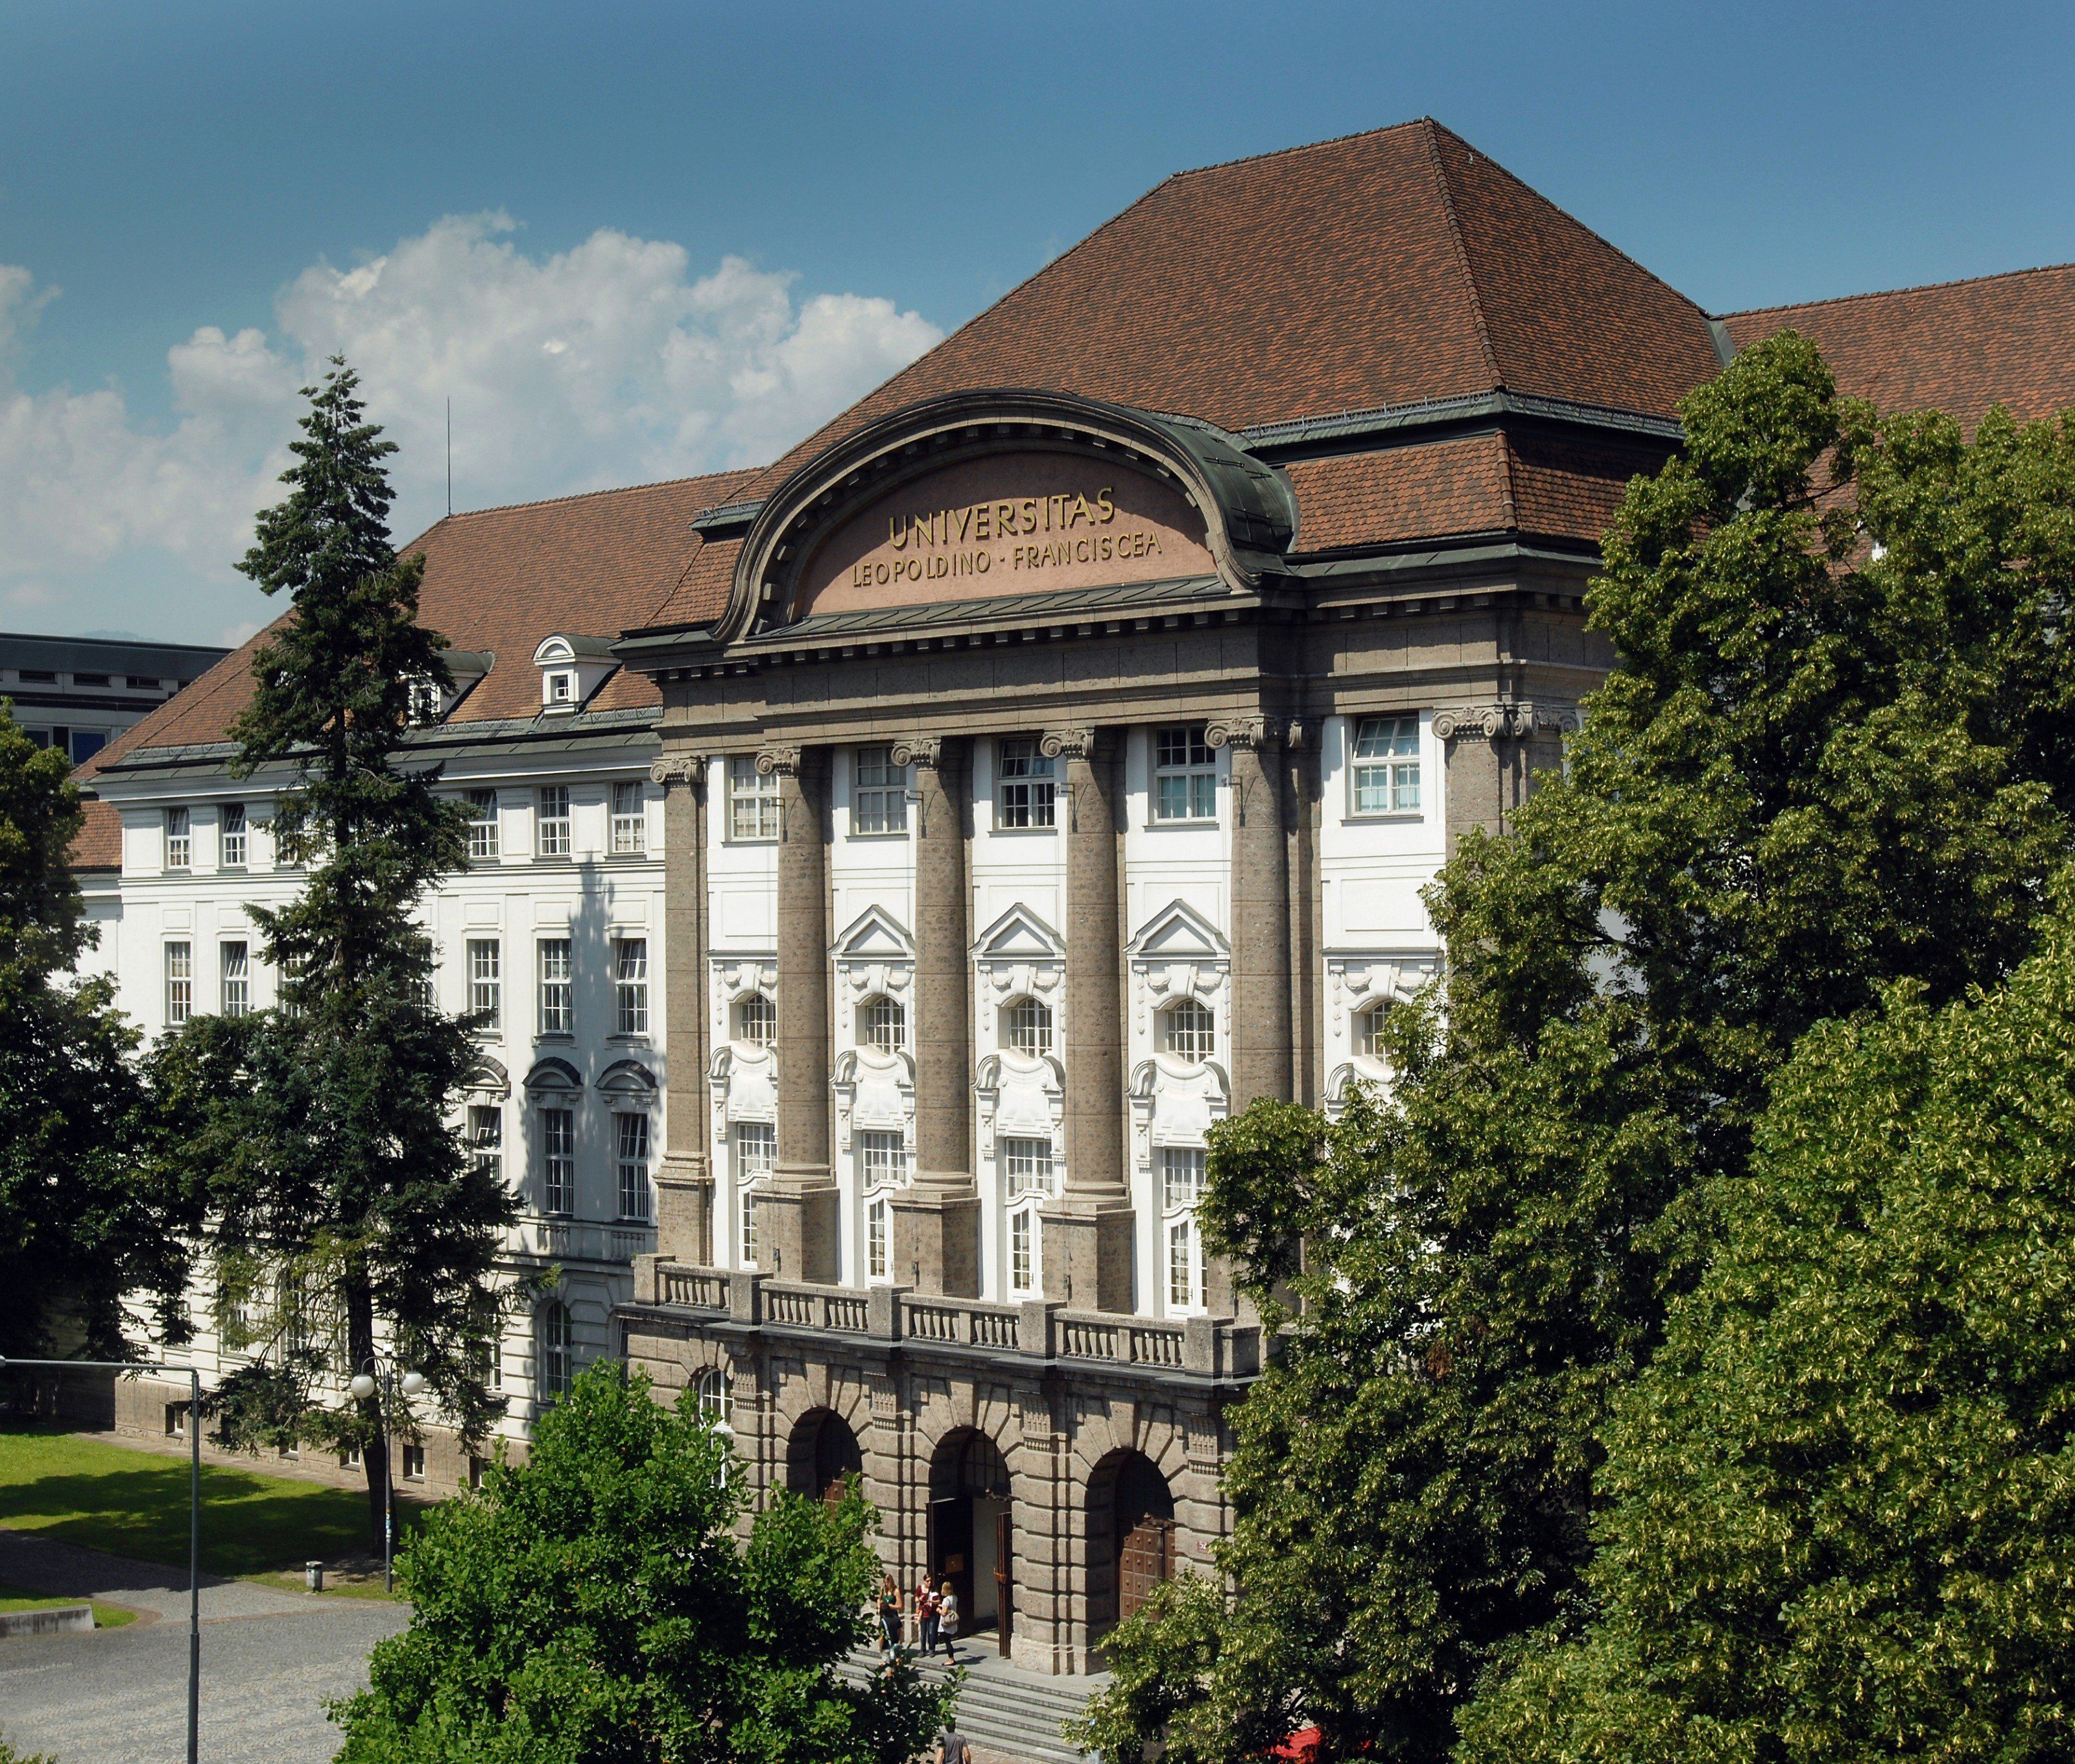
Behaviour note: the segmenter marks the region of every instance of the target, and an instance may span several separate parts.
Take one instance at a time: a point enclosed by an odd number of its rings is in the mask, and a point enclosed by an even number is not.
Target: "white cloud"
[[[698,276],[684,246],[602,229],[570,251],[535,258],[519,249],[510,217],[497,213],[445,218],[383,255],[346,270],[317,263],[280,294],[272,332],[204,326],[167,352],[174,420],[155,428],[137,419],[118,390],[23,391],[16,379],[36,315],[56,291],[38,288],[28,271],[0,265],[0,602],[47,611],[72,600],[68,585],[107,581],[131,553],[221,581],[250,542],[253,511],[275,499],[302,387],[340,353],[358,371],[371,413],[396,441],[395,530],[401,540],[427,525],[445,506],[445,400],[452,399],[456,506],[525,499],[768,460],[938,340],[937,327],[879,297],[822,293],[796,300],[793,279],[730,256]],[[138,609],[96,604],[100,622],[135,621]]]

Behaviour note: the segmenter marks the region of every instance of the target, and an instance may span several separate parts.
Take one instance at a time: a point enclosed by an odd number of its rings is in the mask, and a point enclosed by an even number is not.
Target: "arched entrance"
[[[951,1581],[956,1588],[963,1634],[993,1628],[1000,1654],[1009,1653],[1013,1608],[1013,1513],[1007,1463],[992,1440],[975,1429],[960,1429],[948,1435],[938,1448],[930,1464],[929,1559],[934,1577]]]
[[[787,1485],[792,1492],[819,1497],[831,1503],[841,1499],[847,1480],[863,1476],[862,1453],[853,1431],[840,1415],[824,1407],[808,1411],[793,1427],[787,1447]]]
[[[1165,1476],[1150,1460],[1137,1451],[1119,1451],[1107,1456],[1097,1467],[1089,1484],[1087,1518],[1090,1635],[1095,1640],[1140,1609],[1158,1584],[1172,1577],[1177,1567],[1174,1500]]]

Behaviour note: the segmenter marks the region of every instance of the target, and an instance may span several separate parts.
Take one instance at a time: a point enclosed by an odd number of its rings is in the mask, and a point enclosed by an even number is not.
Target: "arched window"
[[[1035,998],[1025,996],[1010,1004],[1003,1012],[1003,1040],[1013,1050],[1026,1056],[1037,1057],[1050,1054],[1054,1045],[1053,1016],[1050,1008]]]
[[[726,1369],[716,1368],[707,1371],[700,1376],[697,1385],[698,1409],[701,1418],[718,1431],[731,1432],[733,1400],[731,1381]]]
[[[757,992],[746,996],[734,1005],[734,1039],[764,1049],[775,1045],[777,1021],[776,1005],[766,994]]]
[[[860,1043],[888,1054],[899,1051],[905,1043],[905,1012],[901,1004],[881,994],[867,1001],[859,1013]]]
[[[1162,1050],[1180,1059],[1198,1064],[1209,1058],[1215,1051],[1215,1021],[1211,1009],[1195,1000],[1182,1000],[1167,1008],[1161,1015]]]
[[[1357,1055],[1379,1060],[1385,1058],[1385,1049],[1383,1035],[1390,1007],[1386,1002],[1373,1005],[1356,1013],[1353,1020],[1352,1037],[1352,1051]]]
[[[565,1394],[569,1388],[572,1367],[572,1327],[569,1313],[561,1302],[551,1299],[540,1309],[536,1322],[536,1393],[542,1402],[553,1401]]]

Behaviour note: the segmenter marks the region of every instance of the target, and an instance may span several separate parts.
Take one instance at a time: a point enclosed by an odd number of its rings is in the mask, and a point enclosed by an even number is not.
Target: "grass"
[[[0,1583],[0,1613],[64,1607],[86,1602],[92,1605],[95,1628],[118,1628],[135,1621],[137,1613],[126,1607],[78,1598],[42,1596]]]
[[[77,1436],[52,1427],[0,1423],[0,1525],[154,1563],[184,1567],[188,1560],[189,1467],[188,1460]],[[230,1577],[292,1571],[298,1587],[304,1560],[362,1557],[368,1552],[368,1505],[365,1493],[271,1476],[241,1468],[204,1464],[201,1472],[201,1558],[204,1571]],[[397,1519],[400,1539],[423,1509],[399,1498]]]

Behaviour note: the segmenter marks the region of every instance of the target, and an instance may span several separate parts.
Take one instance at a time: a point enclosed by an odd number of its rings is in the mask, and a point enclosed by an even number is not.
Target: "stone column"
[[[916,1166],[912,1184],[893,1199],[893,1273],[923,1292],[977,1298],[980,1291],[980,1202],[972,1169],[972,1094],[971,985],[967,939],[968,743],[961,739],[914,739],[893,747],[894,763],[916,768],[915,880],[913,913],[915,950],[912,1038],[914,1075]]]
[[[1133,1214],[1125,1165],[1122,986],[1116,747],[1096,731],[1047,732],[1041,751],[1066,765],[1055,811],[1066,818],[1067,885],[1064,1029],[1066,1178],[1058,1203],[1043,1215],[1042,1264],[1046,1295],[1077,1309],[1128,1311],[1133,1308]]]
[[[1509,818],[1532,792],[1536,772],[1561,767],[1563,737],[1580,727],[1579,711],[1572,705],[1522,700],[1506,700],[1489,704],[1445,707],[1434,712],[1433,729],[1444,751],[1448,854],[1452,856],[1462,831],[1471,826],[1501,834],[1509,830]]]
[[[1294,1061],[1290,1013],[1290,921],[1282,795],[1281,730],[1273,719],[1246,716],[1211,723],[1206,731],[1207,743],[1229,751],[1232,811],[1230,865],[1231,1010],[1230,1050],[1231,1110],[1236,1115],[1257,1097],[1291,1098]]]
[[[758,753],[756,768],[780,779],[780,838],[777,885],[778,956],[777,1141],[775,1168],[757,1196],[760,1257],[765,1271],[781,1279],[832,1282],[835,1280],[839,1199],[831,1167],[829,969],[826,805],[827,768],[825,752],[781,747]]]
[[[714,1187],[709,1153],[706,822],[706,762],[703,756],[674,752],[653,762],[650,777],[665,789],[665,1025],[667,1039],[666,1144],[656,1179],[658,1249],[669,1260],[698,1265],[711,1264]]]

